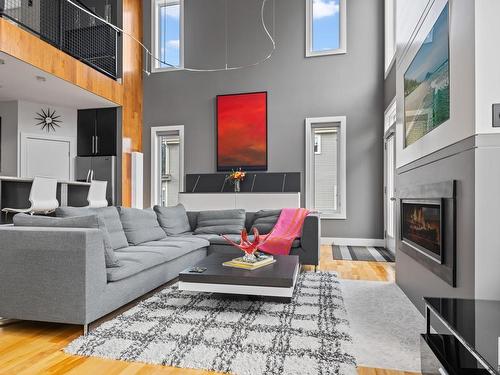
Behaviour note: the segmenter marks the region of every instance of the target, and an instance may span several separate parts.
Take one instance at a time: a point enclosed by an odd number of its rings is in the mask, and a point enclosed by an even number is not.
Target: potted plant
[[[246,172],[242,171],[241,168],[240,169],[235,171],[233,170],[229,175],[227,178],[233,183],[235,192],[240,192],[240,182],[245,178],[246,174]]]

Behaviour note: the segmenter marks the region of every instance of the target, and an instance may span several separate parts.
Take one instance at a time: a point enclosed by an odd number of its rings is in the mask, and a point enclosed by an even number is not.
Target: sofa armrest
[[[97,229],[16,227],[0,227],[0,316],[13,319],[34,320],[78,324],[87,324],[87,303],[103,292],[106,286],[106,273],[102,233]]]
[[[321,228],[321,221],[318,213],[310,213],[305,219],[302,230],[301,241],[301,246],[305,253],[301,258],[303,264],[315,265],[315,266],[319,265],[321,234],[320,236]]]

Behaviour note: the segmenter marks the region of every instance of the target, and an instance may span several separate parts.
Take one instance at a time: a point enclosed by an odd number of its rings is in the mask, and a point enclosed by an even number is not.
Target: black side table
[[[421,335],[421,357],[422,373],[426,375],[483,374],[499,375],[500,307],[500,301],[444,298],[431,298],[425,297],[426,327],[426,333]],[[435,329],[438,333],[431,332],[431,326]]]

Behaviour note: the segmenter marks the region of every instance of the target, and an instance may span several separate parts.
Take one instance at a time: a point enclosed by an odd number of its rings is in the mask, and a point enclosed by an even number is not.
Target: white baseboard
[[[356,238],[343,238],[325,237],[321,237],[321,244],[326,245],[333,245],[331,244],[346,246],[364,246],[385,247],[385,240],[383,239]]]

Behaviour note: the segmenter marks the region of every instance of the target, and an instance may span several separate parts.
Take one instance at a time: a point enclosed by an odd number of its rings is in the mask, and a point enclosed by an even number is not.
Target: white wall
[[[500,23],[498,19],[500,12],[500,1],[496,0],[475,0],[475,18],[476,22],[475,45],[476,67],[475,71],[476,81],[476,133],[500,133],[500,128],[492,128],[492,103],[500,103],[500,71],[498,62],[500,58],[500,52],[497,47],[500,45]]]
[[[67,138],[71,144],[71,179],[74,179],[74,168],[77,146],[77,109],[72,108],[60,107],[38,103],[23,101],[18,101],[18,175],[20,175],[20,171],[22,160],[21,152],[22,146],[21,134],[42,135],[45,137]],[[35,126],[39,121],[34,119],[43,108],[46,112],[48,108],[56,111],[56,115],[60,116],[59,120],[61,120],[60,127],[56,127],[56,131],[50,131],[42,130],[41,126]]]
[[[435,0],[424,7],[424,1],[413,2],[401,1],[407,4],[408,9],[404,12],[398,2],[398,15],[403,14],[402,18],[397,20],[398,40],[398,60],[396,76],[397,84],[397,131],[396,144],[397,152],[396,163],[398,168],[409,163],[475,134],[475,59],[474,48],[475,42],[474,35],[474,1],[450,1],[450,29],[449,33],[450,51],[450,119],[445,122],[414,143],[404,149],[404,74],[447,2],[446,0]],[[419,13],[414,13],[410,21],[410,9],[424,9]],[[409,41],[403,41],[406,37],[410,37]]]
[[[17,176],[17,129],[18,103],[15,101],[10,101],[8,102],[0,102],[1,132],[1,142],[0,149],[1,153],[0,166],[0,175],[7,176]]]
[[[72,169],[71,178],[74,178],[74,162],[76,155],[77,143],[77,109],[73,108],[60,107],[38,103],[23,101],[12,101],[8,102],[0,102],[0,117],[2,117],[2,130],[1,151],[2,159],[0,169],[0,175],[9,176],[21,176],[21,134],[27,134],[48,137],[67,138],[71,144],[71,155]],[[56,111],[56,115],[60,115],[61,122],[55,132],[42,130],[41,127],[36,125],[39,122],[35,118],[42,108],[47,112],[47,108]]]

